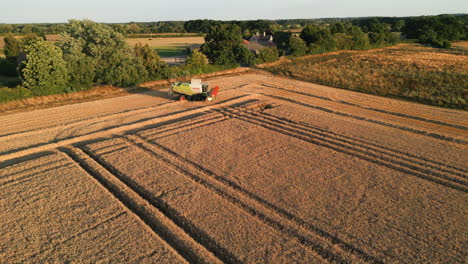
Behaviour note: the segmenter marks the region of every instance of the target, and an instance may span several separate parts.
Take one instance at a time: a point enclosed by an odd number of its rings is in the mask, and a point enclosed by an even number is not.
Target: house
[[[264,32],[261,36],[258,32],[257,34],[251,37],[250,40],[244,40],[244,45],[253,53],[257,55],[263,49],[276,46],[273,41],[273,36],[271,35],[267,35]]]
[[[249,41],[252,43],[259,43],[265,45],[274,45],[273,40],[273,36],[271,35],[267,35],[265,31],[263,34],[264,35],[260,35],[257,31],[257,33],[251,37]]]

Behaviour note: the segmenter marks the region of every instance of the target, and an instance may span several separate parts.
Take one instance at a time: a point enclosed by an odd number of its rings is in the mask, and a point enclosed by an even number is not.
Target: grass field
[[[468,58],[460,49],[446,50],[440,50],[415,44],[401,44],[396,46],[381,49],[366,51],[344,51],[310,56],[294,59],[287,63],[266,67],[271,72],[317,83],[347,89],[384,96],[396,97],[439,106],[468,109],[468,93],[467,89],[468,77]]]
[[[187,55],[187,48],[190,48],[190,46],[157,46],[159,47],[155,47],[155,49],[161,57],[169,57],[182,56]]]
[[[184,55],[187,48],[199,48],[204,42],[204,37],[175,37],[173,38],[154,38],[150,39],[142,38],[127,38],[127,42],[132,46],[136,45],[138,43],[147,44],[151,47],[157,50],[161,57],[167,57],[180,56]]]
[[[154,34],[155,38],[127,38],[127,42],[132,46],[138,43],[147,44],[151,47],[157,50],[158,54],[162,57],[169,57],[182,56],[186,55],[186,48],[199,48],[204,42],[204,38],[199,36],[195,36],[198,34],[192,34],[186,33],[189,35],[193,35],[196,37],[169,37],[172,35],[176,36],[179,33],[170,34],[169,32],[164,34]],[[60,41],[60,35],[46,35],[47,40],[53,42]],[[0,38],[0,56],[3,55],[3,50],[4,46],[3,35]],[[17,36],[17,38],[21,38],[21,36]],[[165,37],[158,37],[159,35]],[[139,35],[133,35],[136,37]]]
[[[151,34],[129,34],[128,33],[127,38],[164,38],[183,37],[197,37],[204,36],[204,34],[200,33],[155,33]]]

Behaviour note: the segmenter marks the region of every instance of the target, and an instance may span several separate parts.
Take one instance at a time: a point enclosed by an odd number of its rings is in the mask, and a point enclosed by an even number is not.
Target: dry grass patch
[[[440,106],[467,109],[468,93],[466,86],[468,82],[468,61],[466,56],[458,53],[458,51],[439,50],[419,45],[400,44],[389,48],[358,52],[344,51],[310,56],[293,60],[292,62],[266,68],[274,73],[298,78],[326,85],[379,95],[402,98]]]

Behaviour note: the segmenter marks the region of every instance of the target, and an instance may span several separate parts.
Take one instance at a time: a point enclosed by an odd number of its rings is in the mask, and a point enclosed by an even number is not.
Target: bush
[[[369,48],[369,39],[368,35],[361,30],[362,29],[356,26],[352,26],[350,31],[350,35],[352,36],[353,45],[352,45],[351,49],[356,50],[364,50],[368,48]]]
[[[108,67],[106,71],[102,71],[98,79],[98,83],[107,84],[126,87],[134,85],[142,82],[148,79],[148,76],[142,60],[139,58],[133,57],[128,53],[117,53],[112,56],[108,61]]]
[[[186,64],[191,74],[199,74],[204,72],[208,64],[208,60],[206,56],[202,53],[197,50],[194,50],[188,57],[186,61]]]
[[[303,56],[306,54],[307,50],[306,42],[302,39],[296,36],[292,35],[290,38],[289,43],[289,45],[292,57],[293,56]]]
[[[338,33],[333,36],[335,37],[337,44],[337,49],[340,50],[349,50],[353,47],[354,43],[353,41],[353,37],[347,34],[343,33]]]
[[[252,66],[255,65],[255,56],[246,46],[242,45],[236,48],[236,53],[238,57],[236,61],[242,65]],[[230,63],[226,65],[231,65],[234,63]]]
[[[0,102],[5,102],[15,100],[17,100],[33,96],[31,90],[25,88],[20,86],[13,88],[4,87],[0,87]]]
[[[261,63],[265,63],[277,61],[279,58],[279,52],[277,48],[275,47],[269,47],[271,48],[266,48],[260,51],[257,58],[256,57],[256,62],[257,64]]]
[[[36,41],[25,47],[26,58],[20,66],[20,75],[23,86],[31,90],[33,95],[45,95],[65,92],[69,79],[67,68],[60,49],[49,42],[43,41]]]
[[[20,45],[19,41],[15,38],[13,34],[8,34],[4,39],[5,46],[4,47],[4,53],[6,57],[12,57],[16,58],[19,55],[20,51]]]
[[[443,40],[442,43],[442,48],[449,49],[453,46],[452,45],[451,42],[447,40]]]
[[[149,80],[153,80],[160,79],[166,76],[167,69],[168,65],[162,61],[160,57],[155,50],[150,48],[147,44],[145,45],[138,43],[134,48],[135,57],[140,58],[146,71],[146,74]]]
[[[17,76],[17,72],[16,67],[17,67],[16,62],[14,62],[8,59],[2,58],[0,58],[0,75],[8,76],[12,77]]]

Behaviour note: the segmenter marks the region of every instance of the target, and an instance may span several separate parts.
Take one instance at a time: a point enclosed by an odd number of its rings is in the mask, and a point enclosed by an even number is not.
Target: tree
[[[133,24],[128,25],[127,27],[127,31],[131,33],[132,34],[139,33],[141,31],[141,27],[138,25],[133,23]]]
[[[356,50],[360,50],[367,49],[369,46],[369,39],[367,34],[362,31],[360,27],[356,26],[352,26],[349,31],[352,38],[353,43],[351,49]]]
[[[300,38],[302,39],[307,43],[305,44],[309,45],[318,41],[321,37],[321,33],[322,33],[319,27],[315,25],[309,24],[301,31]]]
[[[277,48],[285,53],[288,51],[289,45],[289,40],[291,36],[291,32],[277,31],[276,31],[273,36],[273,40]]]
[[[29,34],[33,33],[33,26],[29,24],[25,24],[27,25],[24,25],[21,31],[21,33],[25,34]]]
[[[143,65],[146,70],[148,78],[153,80],[158,79],[165,77],[167,70],[168,65],[162,61],[160,57],[155,50],[150,48],[148,44],[144,45],[139,43],[134,46],[134,52],[136,57],[141,59]]]
[[[14,27],[12,25],[6,24],[0,24],[0,33],[13,33]]]
[[[84,41],[73,38],[69,36],[63,36],[62,41],[58,44],[63,53],[63,57],[66,63],[68,72],[70,76],[69,82],[67,87],[68,91],[76,91],[85,90],[91,88],[92,86],[95,75],[95,63],[97,62],[90,57],[83,53],[82,46]]]
[[[266,48],[260,51],[260,52],[257,57],[256,62],[257,63],[265,63],[277,61],[279,58],[279,52],[277,48],[275,47],[269,47],[271,48]]]
[[[340,50],[351,50],[354,44],[353,39],[353,37],[347,34],[343,33],[336,33],[334,36],[335,40],[336,38],[337,45],[337,49]]]
[[[204,54],[197,50],[193,50],[191,54],[187,57],[186,64],[191,74],[199,74],[204,72],[208,63],[208,59]]]
[[[290,38],[289,43],[289,47],[292,55],[295,56],[302,56],[306,54],[307,50],[306,42],[301,38],[294,35],[293,34]]]
[[[401,19],[399,20],[397,20],[392,26],[392,31],[396,32],[400,32],[403,28],[405,25],[405,20]]]
[[[19,54],[20,50],[20,45],[19,41],[15,38],[13,34],[9,33],[11,34],[6,35],[4,39],[5,46],[4,47],[4,53],[6,57],[16,58]]]
[[[69,78],[65,61],[62,56],[62,51],[57,47],[49,42],[43,41],[37,41],[30,44],[24,48],[27,56],[20,66],[20,75],[23,86],[31,90],[34,95],[43,95],[59,93],[65,91]]]
[[[234,49],[235,54],[237,54],[237,61],[242,65],[254,65],[255,63],[255,56],[246,46],[242,45],[238,46]]]
[[[344,25],[341,21],[339,21],[335,23],[330,26],[330,30],[332,34],[341,33],[346,33],[346,29]]]
[[[337,45],[336,39],[333,36],[328,28],[321,28],[315,25],[309,24],[301,32],[300,36],[306,43],[310,48],[311,53],[317,53],[335,50]]]
[[[194,20],[186,21],[183,26],[183,27],[187,32],[194,33],[209,33],[212,27],[221,25],[223,23],[220,21],[212,20],[208,20],[204,19],[206,20]]]
[[[110,27],[106,25],[96,23],[90,20],[70,20],[66,30],[62,35],[64,40],[60,45],[72,45],[69,41],[76,41],[79,46],[78,50],[90,59],[95,68],[95,73],[94,82],[100,84],[105,84],[125,86],[135,84],[143,79],[147,78],[142,60],[135,58],[132,51],[125,41],[123,35],[115,31]]]
[[[432,16],[411,18],[406,20],[406,23],[402,30],[406,37],[412,39],[416,39],[421,43],[425,43],[437,46],[442,46],[442,42],[445,40],[450,41],[455,41],[467,38],[466,31],[466,16],[441,15],[439,16]]]
[[[211,63],[221,65],[227,65],[231,64],[242,63],[251,58],[248,54],[249,53],[248,49],[244,46],[240,27],[236,25],[225,24],[213,27],[212,28],[205,38],[205,44],[201,48],[202,53],[206,55]]]

